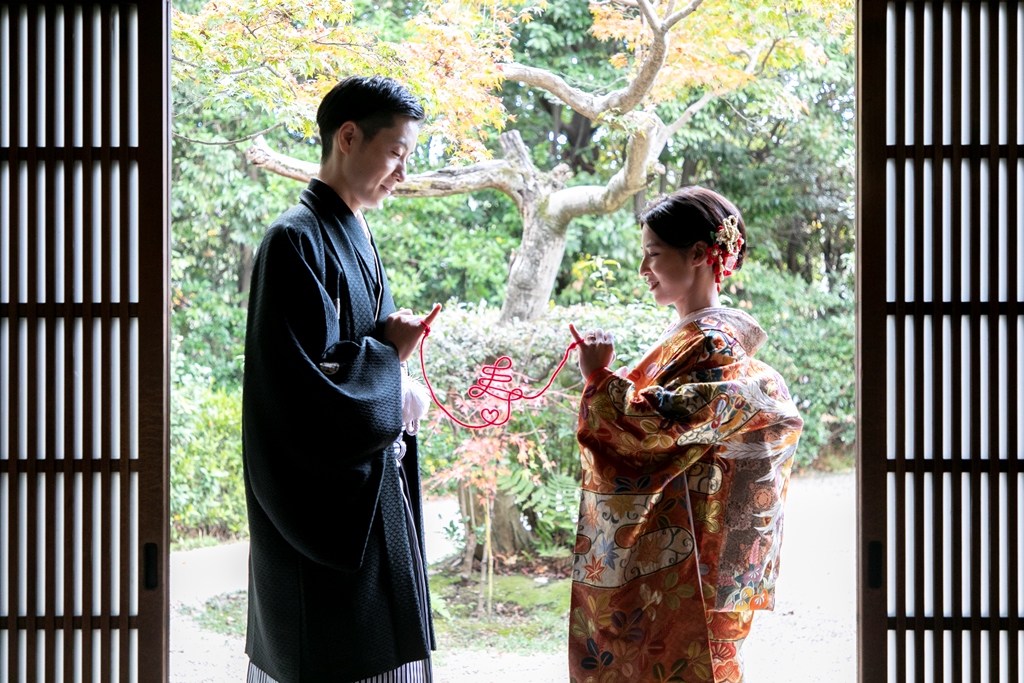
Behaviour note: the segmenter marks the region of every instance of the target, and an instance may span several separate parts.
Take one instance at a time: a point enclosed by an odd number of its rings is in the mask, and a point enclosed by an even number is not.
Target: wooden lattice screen
[[[0,5],[0,681],[165,681],[167,677],[168,220],[169,198],[169,10],[167,0],[139,2],[8,2]]]
[[[1024,260],[1022,232],[1024,175],[1020,151],[1024,138],[1022,8],[1017,2],[890,2],[866,0],[859,3],[858,50],[858,297],[859,459],[860,681],[1020,682],[1024,638],[1020,626],[1024,577],[1022,448],[1024,444],[1020,366],[1024,350]]]

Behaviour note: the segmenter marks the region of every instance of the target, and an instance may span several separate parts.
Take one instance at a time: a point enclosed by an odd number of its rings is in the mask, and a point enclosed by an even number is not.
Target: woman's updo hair
[[[733,270],[739,270],[743,264],[747,247],[747,236],[743,218],[736,206],[726,198],[711,190],[700,186],[689,186],[651,200],[639,215],[639,223],[646,226],[668,245],[681,249],[687,249],[702,241],[710,247],[715,243],[715,233],[729,215],[735,215],[743,241]]]

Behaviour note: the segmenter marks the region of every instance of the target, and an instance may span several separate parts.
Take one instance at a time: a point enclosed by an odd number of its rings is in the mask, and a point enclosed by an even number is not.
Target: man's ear
[[[338,129],[335,133],[334,140],[334,149],[339,152],[346,155],[351,153],[361,134],[361,132],[357,125],[352,121],[345,121]]]

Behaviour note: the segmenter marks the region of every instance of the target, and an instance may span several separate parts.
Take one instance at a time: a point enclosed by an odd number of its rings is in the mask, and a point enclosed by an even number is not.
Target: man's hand
[[[427,326],[431,325],[441,309],[441,304],[436,304],[426,317],[415,315],[408,309],[401,309],[390,315],[385,322],[384,337],[395,346],[398,351],[399,360],[404,363],[413,353]]]
[[[608,367],[614,360],[615,356],[613,335],[600,329],[587,331],[582,337],[571,322],[569,328],[579,351],[579,367],[585,382],[595,370]]]

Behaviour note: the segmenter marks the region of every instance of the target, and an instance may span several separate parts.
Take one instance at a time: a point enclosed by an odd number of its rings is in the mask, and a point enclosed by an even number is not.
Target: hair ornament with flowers
[[[744,241],[739,228],[737,215],[729,215],[715,230],[713,234],[714,242],[709,249],[708,253],[707,264],[713,267],[717,288],[720,293],[722,278],[733,274]]]

